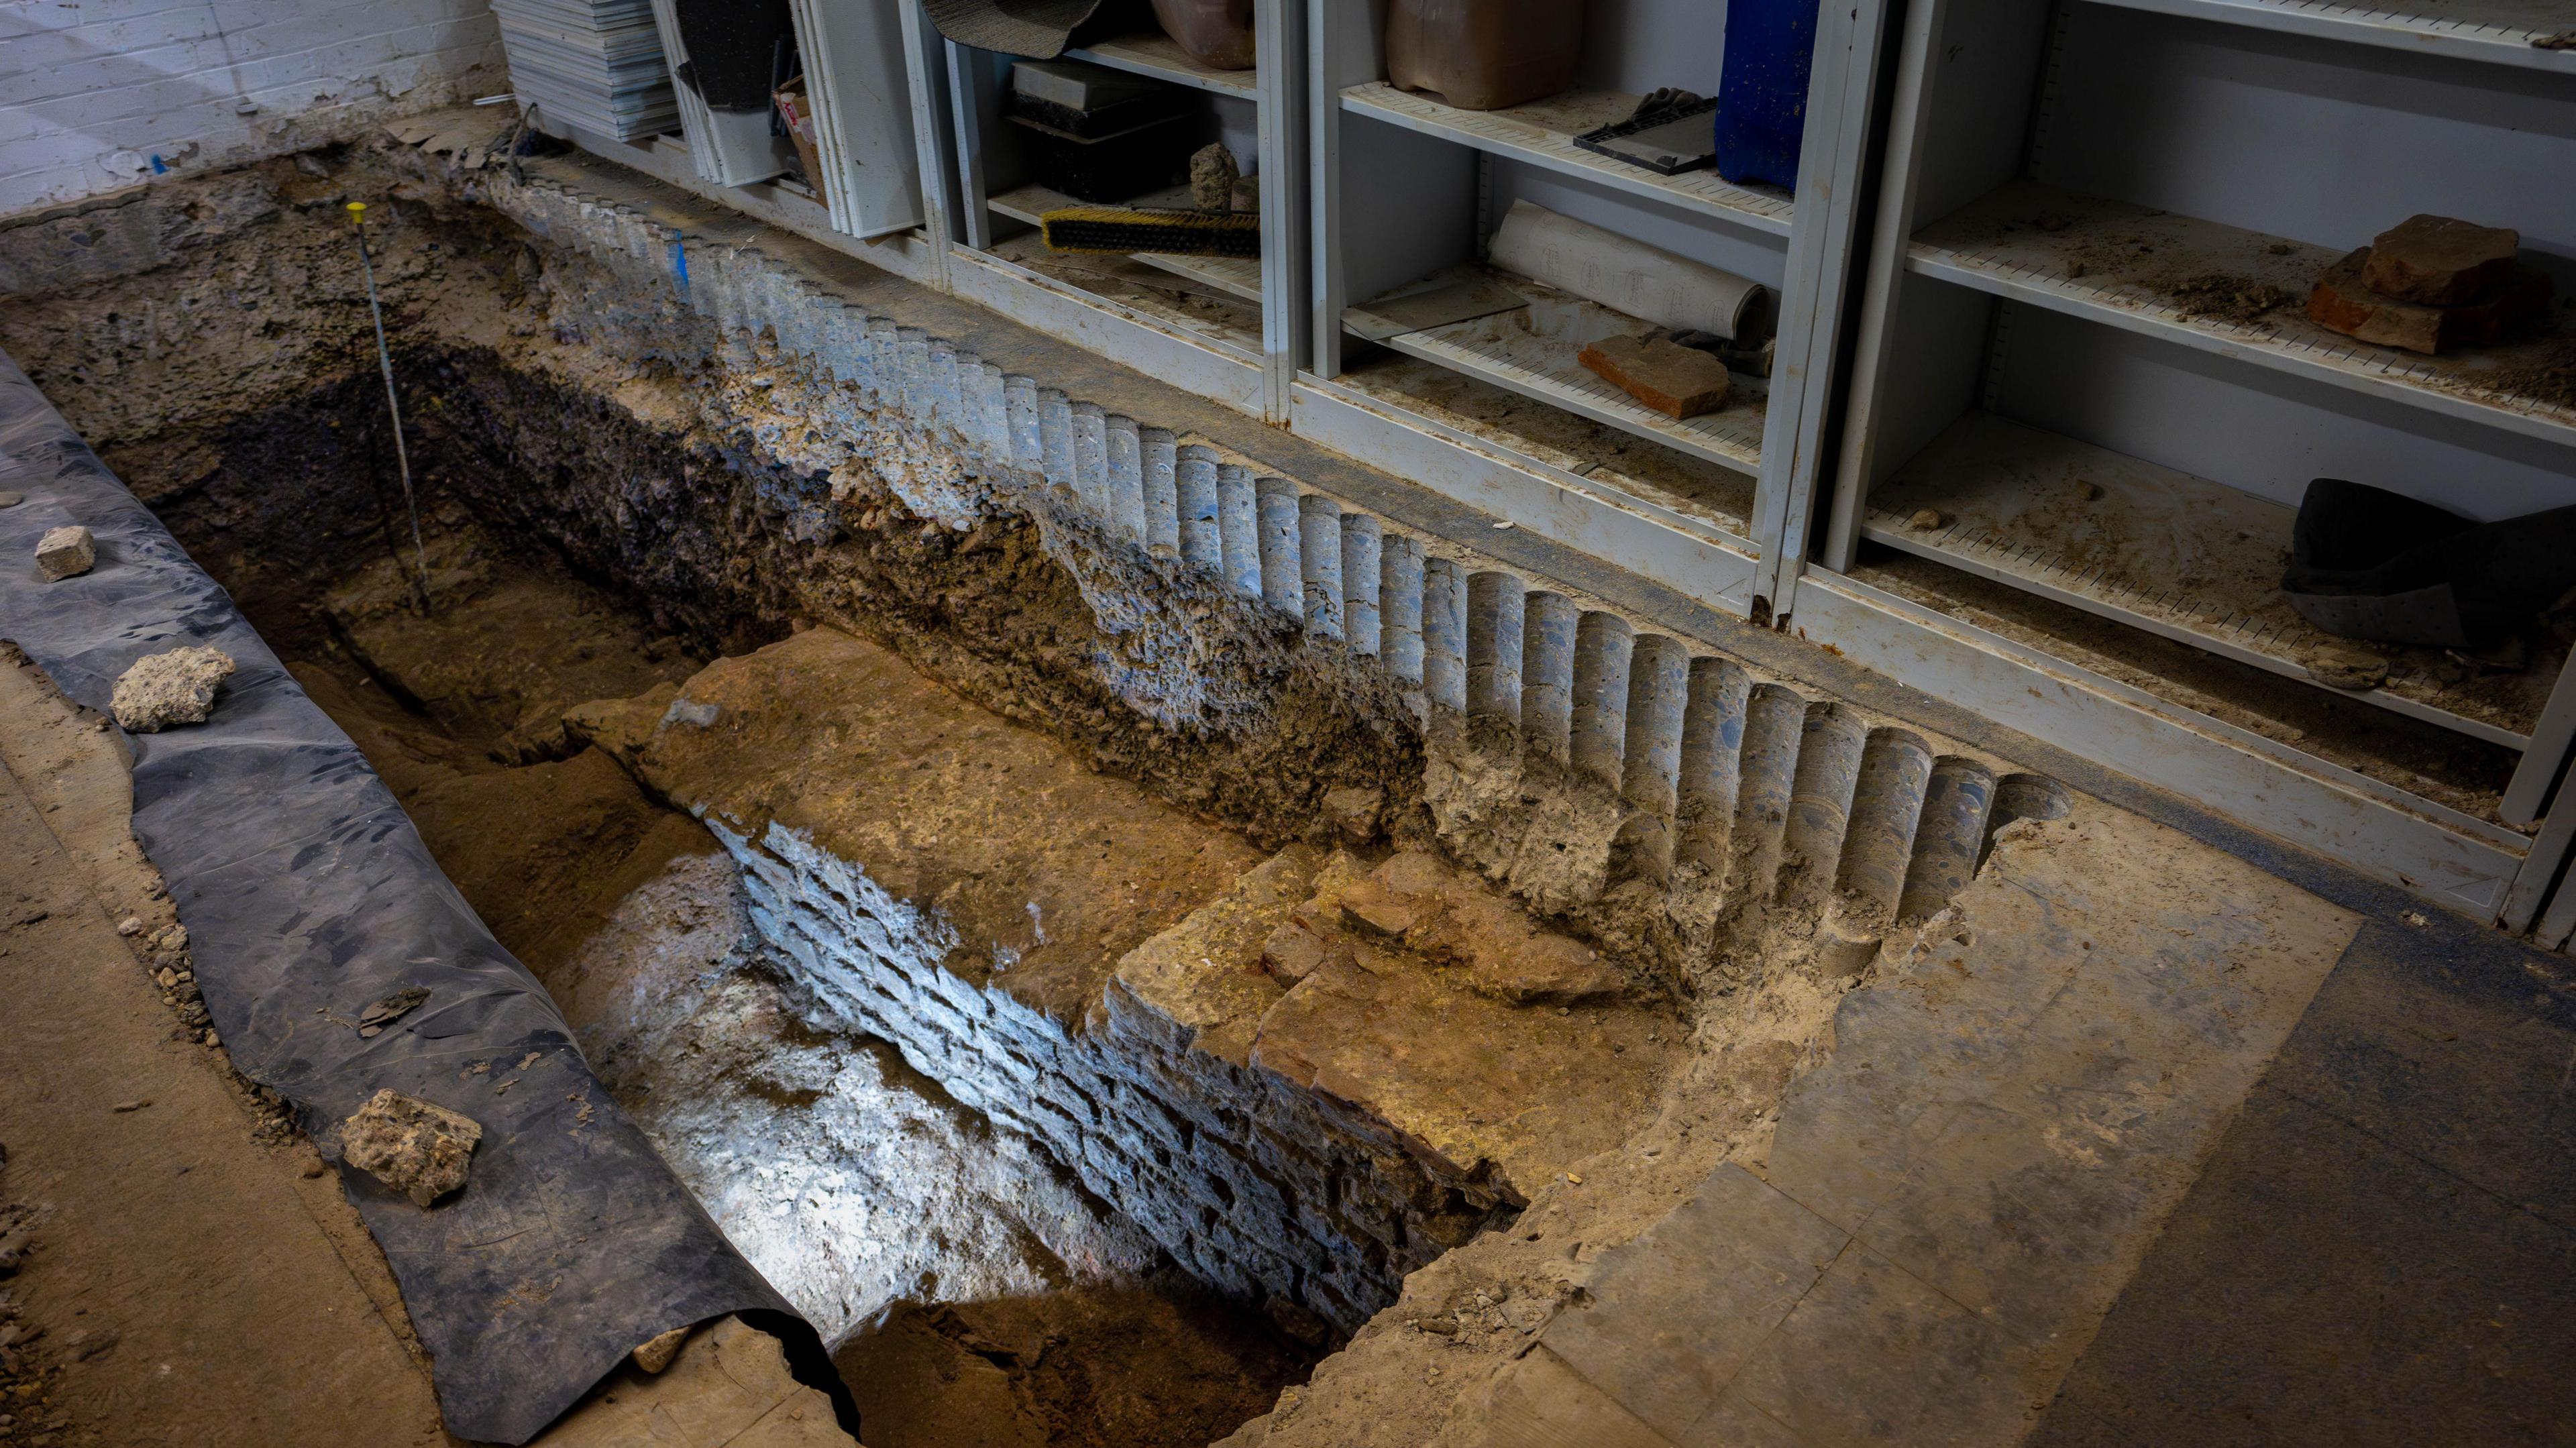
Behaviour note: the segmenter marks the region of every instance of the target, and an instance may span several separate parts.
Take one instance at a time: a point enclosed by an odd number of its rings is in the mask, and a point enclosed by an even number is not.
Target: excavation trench
[[[453,881],[563,1007],[590,1061],[738,1247],[824,1331],[877,1444],[1198,1444],[1222,1436],[1305,1376],[1330,1334],[1310,1316],[1209,1288],[1039,1142],[963,1105],[892,1046],[817,1000],[810,979],[761,932],[738,864],[704,824],[657,798],[607,750],[564,739],[559,723],[589,701],[657,695],[698,675],[704,660],[545,561],[513,557],[473,525],[449,518],[434,526],[431,612],[415,612],[409,572],[383,560],[327,584],[310,600],[289,667],[391,783]],[[510,1062],[474,1063],[471,1085],[506,1079]]]
[[[1819,1058],[1843,993],[1913,959],[2004,824],[2068,808],[2062,788],[1746,667],[1196,445],[1206,515],[1163,499],[1133,529],[786,344],[797,327],[724,324],[575,243],[570,211],[531,191],[502,199],[555,229],[547,246],[438,178],[400,181],[382,257],[430,555],[422,613],[353,261],[326,208],[394,157],[285,166],[155,193],[94,228],[160,235],[163,255],[134,273],[96,276],[83,241],[55,287],[0,303],[0,340],[249,615],[395,790],[448,875],[562,1006],[595,1068],[735,1243],[834,1343],[873,1445],[1203,1443],[1231,1433],[1338,1444],[1426,1442],[1464,1381],[1508,1359],[1583,1290],[1593,1258],[1654,1224],[1724,1160],[1758,1161],[1787,1083]],[[1133,421],[1020,379],[1032,431],[1115,464]],[[748,251],[697,285],[765,295]],[[509,1061],[466,1063],[458,1091],[507,1090]],[[933,356],[925,330],[875,319],[870,335]]]

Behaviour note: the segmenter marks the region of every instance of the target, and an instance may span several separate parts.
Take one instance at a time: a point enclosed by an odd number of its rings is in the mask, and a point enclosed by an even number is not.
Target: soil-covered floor
[[[500,938],[547,983],[604,1079],[744,1252],[823,1329],[861,1407],[871,1448],[1206,1443],[1261,1412],[1310,1370],[1316,1350],[1281,1334],[1260,1312],[1212,1297],[1031,1144],[957,1104],[882,1043],[819,1027],[767,963],[734,868],[700,824],[654,800],[604,751],[569,746],[561,722],[570,707],[687,679],[703,663],[543,557],[515,556],[461,518],[432,519],[429,612],[418,611],[413,571],[381,554],[312,600],[288,662],[309,693],[354,737],[402,801],[448,874]]]

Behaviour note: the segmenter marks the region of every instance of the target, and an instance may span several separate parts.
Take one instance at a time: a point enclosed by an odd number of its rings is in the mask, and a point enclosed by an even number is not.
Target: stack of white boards
[[[606,137],[624,140],[676,129],[680,123],[673,85],[649,0],[494,0],[493,7],[507,52],[514,91],[523,105],[534,103],[543,119],[567,123]]]

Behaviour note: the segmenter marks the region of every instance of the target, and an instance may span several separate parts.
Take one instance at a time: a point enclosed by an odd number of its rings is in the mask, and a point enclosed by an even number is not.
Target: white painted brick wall
[[[0,0],[0,217],[133,185],[152,176],[236,163],[348,135],[374,117],[507,89],[506,68],[488,0]]]

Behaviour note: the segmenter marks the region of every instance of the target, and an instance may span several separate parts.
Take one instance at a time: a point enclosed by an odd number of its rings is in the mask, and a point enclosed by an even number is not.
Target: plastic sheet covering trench
[[[462,1111],[484,1126],[466,1188],[427,1211],[345,1165],[342,1182],[386,1254],[432,1368],[448,1430],[466,1439],[517,1444],[535,1436],[647,1338],[736,1311],[786,1338],[800,1378],[835,1388],[813,1332],[726,1239],[595,1078],[543,988],[493,937],[439,869],[395,799],[344,733],[308,698],[219,587],[79,438],[11,359],[0,353],[0,489],[26,499],[0,511],[0,628],[74,701],[105,713],[116,678],[138,657],[189,644],[215,645],[239,661],[207,724],[132,737],[133,832],[165,879],[189,940],[206,1006],[238,1070],[290,1098],[304,1127],[320,1138],[385,1087]],[[93,530],[98,562],[82,577],[46,584],[32,562],[40,535],[71,523]],[[367,1005],[412,985],[430,989],[428,1001],[369,1040],[354,1025]]]

